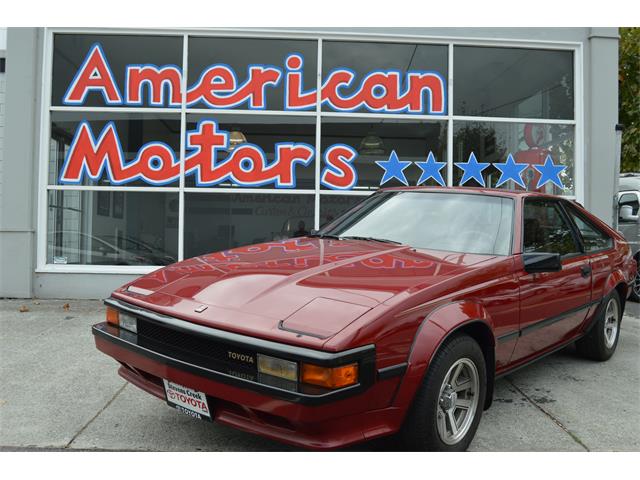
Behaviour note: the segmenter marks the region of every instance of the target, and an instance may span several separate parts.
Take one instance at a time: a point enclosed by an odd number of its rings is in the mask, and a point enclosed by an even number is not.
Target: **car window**
[[[607,249],[612,247],[613,243],[611,238],[587,220],[580,216],[573,205],[566,204],[569,215],[576,225],[579,231],[583,241],[584,248],[586,252],[594,252]]]
[[[579,253],[580,250],[570,226],[557,201],[547,200],[525,200],[523,214],[524,218],[523,245],[523,252],[528,253],[533,252],[558,253],[564,256]]]
[[[390,240],[418,248],[467,253],[498,255],[509,255],[511,246],[514,203],[512,199],[495,196],[451,193],[419,192],[385,192],[371,196],[355,211],[325,228],[319,233],[344,237],[371,237]]]
[[[638,215],[640,204],[638,194],[634,193],[625,193],[620,196],[619,203],[619,207],[623,207],[623,206],[627,205],[632,207],[632,215]]]

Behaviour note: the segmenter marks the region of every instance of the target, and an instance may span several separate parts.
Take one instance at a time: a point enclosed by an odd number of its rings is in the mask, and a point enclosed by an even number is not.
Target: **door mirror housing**
[[[638,221],[638,215],[633,215],[633,209],[631,205],[622,205],[620,208],[620,219],[623,221],[630,222],[634,222]]]
[[[562,270],[561,256],[557,253],[525,253],[523,256],[524,268],[526,272],[531,273],[554,272]]]

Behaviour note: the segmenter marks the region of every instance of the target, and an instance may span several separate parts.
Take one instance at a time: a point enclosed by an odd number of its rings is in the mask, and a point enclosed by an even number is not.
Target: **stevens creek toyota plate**
[[[181,412],[192,417],[209,421],[212,421],[205,393],[197,391],[169,381],[165,379],[164,384],[167,403]]]

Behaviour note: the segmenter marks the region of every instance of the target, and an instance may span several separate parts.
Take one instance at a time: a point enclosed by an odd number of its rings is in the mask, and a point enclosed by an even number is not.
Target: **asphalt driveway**
[[[117,363],[94,349],[90,325],[103,320],[103,306],[97,301],[36,301],[0,300],[0,450],[143,450],[212,451],[291,450],[287,446],[221,425],[196,421],[168,407],[161,401],[126,383],[116,374]],[[581,451],[590,450],[639,451],[640,445],[640,306],[630,302],[622,326],[621,339],[615,356],[606,363],[596,363],[579,358],[568,348],[497,382],[493,406],[484,415],[471,449],[475,451]],[[382,450],[393,447],[392,441],[378,441],[358,446],[362,450]]]

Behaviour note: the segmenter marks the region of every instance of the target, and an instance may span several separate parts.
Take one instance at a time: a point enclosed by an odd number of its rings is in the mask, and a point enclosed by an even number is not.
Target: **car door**
[[[611,266],[616,253],[613,248],[613,239],[594,224],[574,205],[570,202],[564,200],[562,203],[570,219],[578,230],[584,252],[589,257],[592,273],[592,301],[597,301],[604,295],[605,285],[611,271]],[[596,305],[594,304],[590,313],[595,311]]]
[[[523,361],[570,339],[586,317],[591,301],[591,269],[589,256],[584,253],[578,234],[558,200],[534,197],[525,199],[523,205],[523,253],[538,252],[561,254],[562,270],[554,272],[529,273],[522,269],[518,274],[520,302],[520,335],[512,357],[512,362]]]

